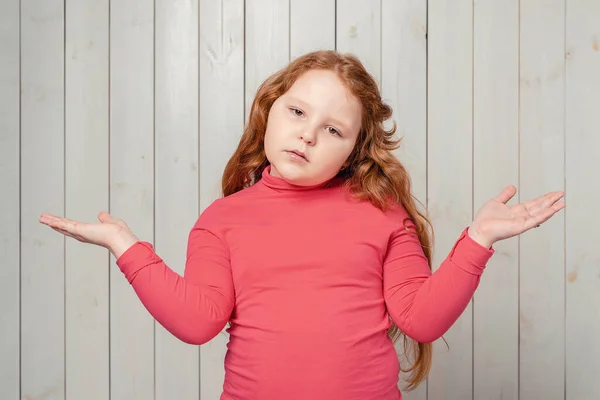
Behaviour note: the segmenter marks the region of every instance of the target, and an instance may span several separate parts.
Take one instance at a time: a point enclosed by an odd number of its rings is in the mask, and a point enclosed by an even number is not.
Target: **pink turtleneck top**
[[[384,213],[370,203],[351,198],[339,184],[333,187],[298,187],[271,175],[269,166],[255,185],[214,202],[204,210],[190,232],[184,276],[180,276],[168,267],[148,242],[137,242],[118,258],[117,264],[151,315],[170,332],[184,342],[200,345],[212,339],[230,322],[222,400],[397,400],[402,398],[399,388],[399,359],[387,332],[392,319],[406,335],[421,342],[433,342],[449,329],[465,309],[476,289],[485,266],[494,251],[478,244],[468,236],[466,226],[438,269],[432,274],[406,210],[399,206]]]

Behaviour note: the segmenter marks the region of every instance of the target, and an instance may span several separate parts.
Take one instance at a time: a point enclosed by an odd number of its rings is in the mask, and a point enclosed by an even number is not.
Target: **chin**
[[[301,167],[293,165],[289,165],[284,163],[280,164],[274,165],[279,175],[286,181],[291,184],[301,186],[308,186],[315,185],[320,183],[319,177],[311,173],[306,166]]]
[[[283,165],[276,165],[275,167],[280,176],[286,181],[291,184],[299,186],[311,186],[318,185],[332,178],[337,174],[334,173],[330,178],[330,175],[322,171],[316,173],[305,166],[303,168],[295,165],[288,165],[284,163]]]

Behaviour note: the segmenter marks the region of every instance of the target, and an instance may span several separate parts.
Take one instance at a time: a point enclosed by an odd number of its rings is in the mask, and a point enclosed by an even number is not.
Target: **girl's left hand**
[[[516,187],[511,185],[505,188],[501,193],[484,204],[478,211],[468,231],[469,236],[478,243],[487,248],[491,247],[495,242],[518,235],[538,226],[549,219],[556,213],[565,207],[565,202],[558,202],[564,195],[563,191],[550,192],[544,195],[530,200],[524,203],[513,205],[506,204],[516,193]]]

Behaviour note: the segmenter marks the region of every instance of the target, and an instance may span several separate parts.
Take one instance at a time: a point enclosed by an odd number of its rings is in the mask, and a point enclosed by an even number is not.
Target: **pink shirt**
[[[475,291],[486,263],[494,251],[476,243],[463,231],[436,273],[431,274],[417,237],[405,229],[403,221],[408,215],[402,207],[383,213],[368,202],[351,199],[341,187],[297,187],[270,175],[268,167],[258,183],[233,195],[217,200],[202,213],[190,233],[184,277],[173,272],[146,242],[138,242],[118,258],[117,263],[143,303],[155,319],[180,340],[193,344],[204,344],[214,337],[229,323],[230,340],[225,361],[225,380],[221,399],[297,400],[398,400],[402,397],[398,387],[399,359],[387,334],[391,317],[404,333],[421,342],[433,342],[448,330],[465,309]]]

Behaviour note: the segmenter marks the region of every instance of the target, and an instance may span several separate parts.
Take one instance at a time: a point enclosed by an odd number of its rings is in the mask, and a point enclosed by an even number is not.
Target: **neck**
[[[334,178],[318,184],[305,186],[303,185],[296,185],[291,183],[287,181],[283,178],[278,175],[273,175],[272,165],[269,165],[263,170],[260,182],[265,186],[271,189],[278,191],[284,191],[299,192],[315,190],[321,189],[323,188],[333,181],[336,181],[336,178]]]

